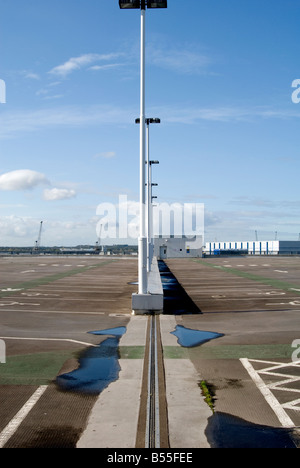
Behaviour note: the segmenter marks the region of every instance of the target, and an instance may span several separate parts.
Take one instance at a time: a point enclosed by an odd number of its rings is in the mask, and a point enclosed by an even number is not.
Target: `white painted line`
[[[300,404],[300,399],[299,399],[283,404],[283,406],[284,408],[293,410],[300,411],[300,407],[296,406]]]
[[[288,428],[293,428],[296,426],[287,414],[279,402],[265,384],[259,375],[255,370],[247,358],[241,358],[240,361],[252,379],[276,415],[283,427]]]
[[[293,301],[280,303],[268,303],[265,305],[285,305],[298,306],[300,305],[300,301],[298,300]]]
[[[274,296],[286,295],[286,293],[285,292],[275,291],[272,291],[264,293],[267,295]]]
[[[17,430],[23,421],[44,393],[49,386],[40,386],[36,391],[15,416],[8,424],[0,434],[0,448],[3,448],[4,446]]]
[[[40,304],[38,303],[24,303],[12,301],[13,302],[4,302],[0,303],[0,307],[17,306],[15,305],[26,306],[40,306]]]
[[[50,341],[67,342],[85,345],[85,346],[98,347],[98,345],[96,345],[89,343],[76,340],[68,339],[45,338],[41,338],[19,337],[1,337],[1,339],[6,340],[18,340],[37,341]]]
[[[0,309],[1,312],[18,312],[22,311],[22,313],[37,313],[56,314],[73,314],[78,315],[82,314],[87,315],[105,315],[105,313],[103,312],[95,312],[89,311],[91,312],[85,311],[63,311],[43,310],[35,310],[29,309],[31,310],[23,309]]]
[[[49,297],[47,296],[56,297],[60,297],[59,295],[55,294],[51,294],[35,293],[21,293],[21,295],[29,297],[37,297],[42,296]]]
[[[288,272],[289,271],[278,270],[274,270],[274,271],[279,273],[283,273],[287,274]]]

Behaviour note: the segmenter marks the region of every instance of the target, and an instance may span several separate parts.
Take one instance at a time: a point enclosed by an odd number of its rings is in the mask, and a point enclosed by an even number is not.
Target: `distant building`
[[[158,259],[179,258],[189,258],[202,257],[203,243],[202,236],[196,236],[192,238],[188,238],[184,236],[159,236],[154,239],[154,254]]]
[[[281,241],[249,241],[248,242],[242,241],[238,242],[234,241],[230,242],[207,242],[203,250],[204,255],[232,255],[236,254],[257,255],[300,255],[300,241]]]

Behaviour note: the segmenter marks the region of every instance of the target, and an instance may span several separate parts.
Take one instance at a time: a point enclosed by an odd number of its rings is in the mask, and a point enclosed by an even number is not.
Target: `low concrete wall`
[[[132,311],[133,315],[139,315],[143,314],[154,313],[158,314],[163,312],[163,289],[159,270],[158,266],[158,262],[156,257],[154,257],[151,266],[151,270],[148,274],[147,280],[148,282],[148,294],[132,294]]]

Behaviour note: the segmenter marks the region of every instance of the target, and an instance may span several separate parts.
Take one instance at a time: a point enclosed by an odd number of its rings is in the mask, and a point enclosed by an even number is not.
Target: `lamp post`
[[[147,156],[146,160],[147,168],[147,180],[146,184],[147,188],[146,213],[146,217],[147,221],[146,223],[147,227],[147,272],[151,272],[152,254],[153,250],[151,246],[152,246],[151,228],[152,206],[152,186],[155,184],[152,184],[151,170],[150,157],[150,145],[149,130],[150,124],[154,123],[158,124],[161,122],[159,118],[145,118],[146,128],[146,140]],[[135,123],[140,123],[140,118],[135,119]],[[158,163],[158,161],[151,161],[151,163]]]
[[[140,73],[140,233],[138,243],[139,254],[138,267],[139,286],[138,290],[138,294],[147,294],[147,249],[145,205],[145,133],[145,78],[145,16],[146,8],[167,8],[167,0],[119,0],[119,5],[121,9],[141,9],[141,47],[140,56],[141,54]]]
[[[154,244],[153,221],[153,199],[158,197],[152,195],[152,187],[154,186],[158,186],[158,184],[156,183],[152,183],[152,165],[155,164],[159,164],[159,161],[155,160],[151,160],[148,165],[149,167],[149,179],[148,202],[148,265],[149,271],[151,271],[151,267],[154,249]]]

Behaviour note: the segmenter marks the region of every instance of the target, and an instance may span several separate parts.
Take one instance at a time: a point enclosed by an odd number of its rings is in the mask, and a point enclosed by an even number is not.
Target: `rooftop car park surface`
[[[147,317],[132,317],[131,312],[131,293],[136,292],[137,260],[132,258],[70,257],[8,257],[0,259],[0,339],[5,341],[7,362],[0,365],[0,442],[5,447],[69,447],[98,445],[108,447],[135,447],[145,343]],[[300,424],[299,364],[292,361],[293,351],[292,344],[300,338],[300,261],[297,257],[269,258],[240,257],[235,258],[185,259],[166,260],[167,265],[187,294],[199,313],[160,316],[161,334],[165,369],[170,447],[275,446],[296,447],[299,443],[297,428]],[[108,336],[89,333],[125,326],[126,331],[119,343],[120,378],[100,395],[64,391],[57,383],[57,375],[71,375],[79,366],[80,357],[90,348],[99,346]],[[215,339],[189,349],[180,345],[174,333],[176,326],[217,334]],[[205,381],[213,399],[214,412],[203,402],[200,381]],[[11,429],[17,418],[19,424],[16,430]]]

